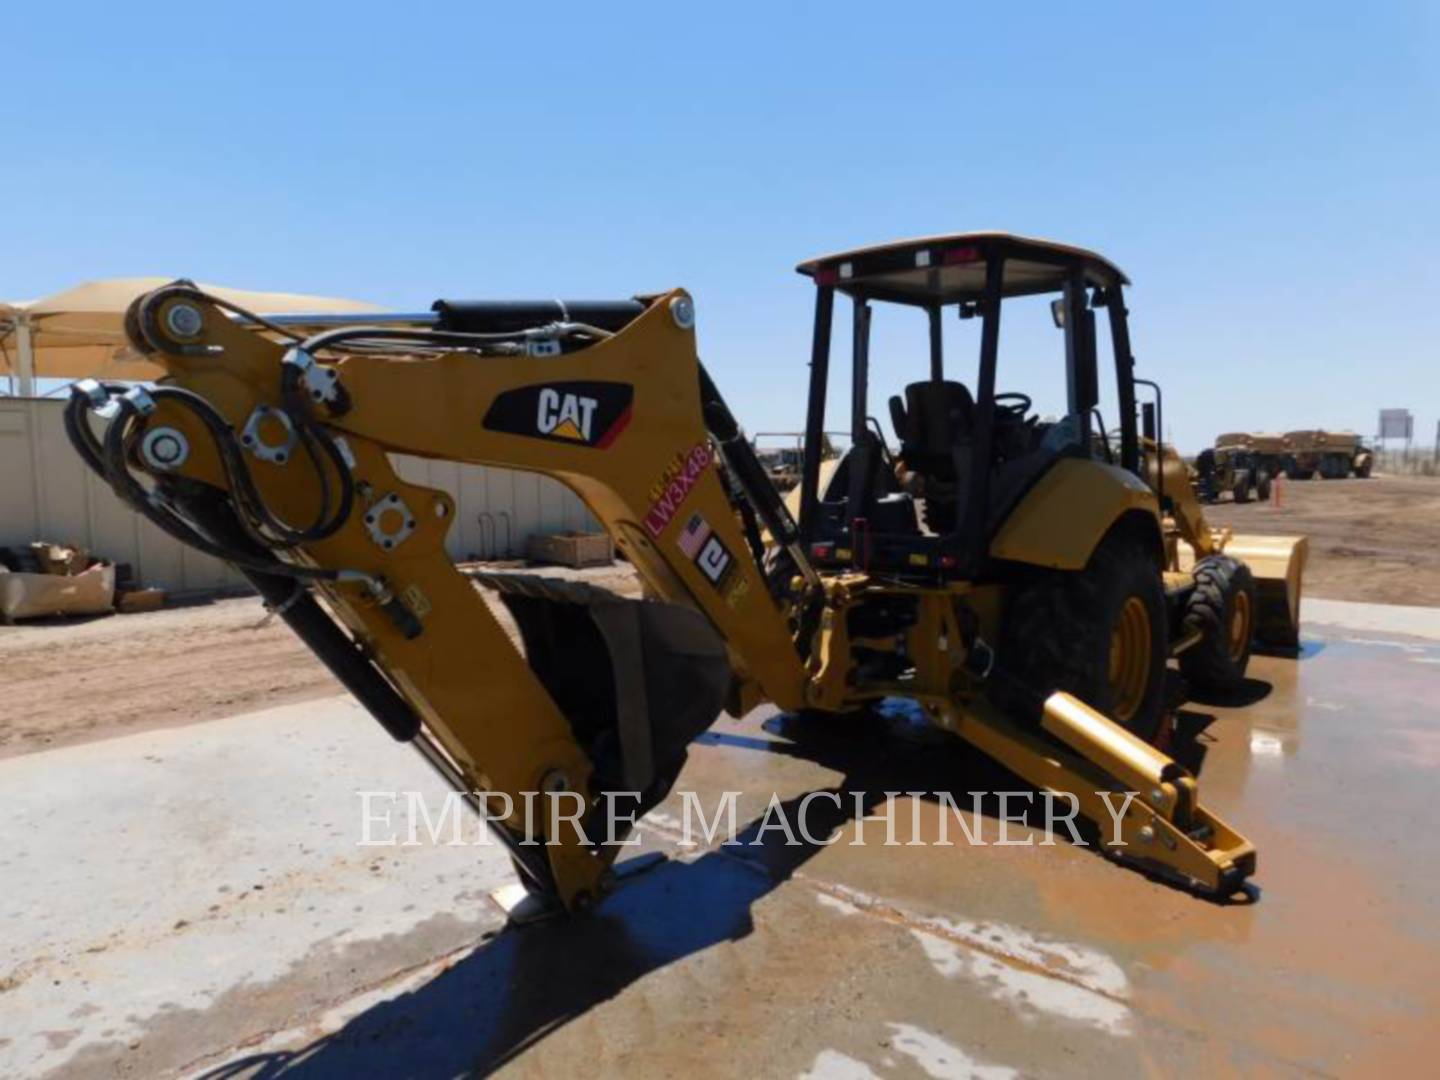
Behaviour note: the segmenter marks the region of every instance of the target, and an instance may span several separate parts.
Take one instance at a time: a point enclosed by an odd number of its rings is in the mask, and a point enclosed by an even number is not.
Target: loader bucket
[[[1225,545],[1223,553],[1246,563],[1254,578],[1259,609],[1254,638],[1257,643],[1271,648],[1294,649],[1299,646],[1299,616],[1304,568],[1308,557],[1308,540],[1304,537],[1234,535]],[[1180,546],[1180,569],[1188,571],[1193,564],[1193,553],[1183,542]]]

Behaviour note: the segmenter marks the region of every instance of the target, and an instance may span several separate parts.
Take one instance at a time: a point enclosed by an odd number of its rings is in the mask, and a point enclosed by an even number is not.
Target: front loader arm
[[[694,669],[689,692],[707,727],[731,683],[790,708],[803,703],[804,670],[784,614],[769,590],[720,477],[701,405],[701,380],[688,297],[679,291],[654,299],[619,333],[596,332],[565,349],[491,349],[478,339],[472,352],[395,343],[382,353],[363,341],[308,354],[236,320],[209,297],[179,283],[138,300],[128,321],[133,342],[169,373],[153,392],[117,397],[103,446],[83,431],[71,434],[121,493],[165,528],[172,514],[240,568],[398,738],[413,738],[428,759],[494,821],[531,883],[573,907],[598,895],[616,848],[598,846],[583,828],[607,795],[631,780],[651,806],[673,779],[676,737],[635,729],[666,709],[656,697]],[[389,457],[392,452],[541,472],[571,487],[597,517],[661,603],[631,613],[578,587],[515,588],[504,598],[521,627],[528,656],[516,648],[472,582],[455,568],[443,546],[456,509],[448,494],[400,480]],[[526,804],[539,793],[571,793],[584,812],[578,823]],[[683,643],[637,683],[635,664],[662,640]],[[607,648],[636,663],[605,669],[593,655]],[[326,528],[305,528],[332,509],[344,492]],[[327,625],[316,595],[345,629]],[[111,395],[92,389],[92,407]],[[721,670],[719,695],[706,695]]]
[[[1150,487],[1157,492],[1162,492],[1168,501],[1170,515],[1180,539],[1190,546],[1198,558],[1219,552],[1223,546],[1223,537],[1210,528],[1190,480],[1190,470],[1176,449],[1172,445],[1161,443],[1157,455],[1155,442],[1146,439],[1144,444],[1147,478]]]

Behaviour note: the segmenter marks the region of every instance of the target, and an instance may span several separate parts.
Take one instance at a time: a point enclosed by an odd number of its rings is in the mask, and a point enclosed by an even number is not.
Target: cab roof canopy
[[[1083,271],[1086,284],[1104,287],[1130,284],[1121,270],[1112,263],[1091,251],[1050,241],[997,232],[973,232],[904,240],[818,257],[797,265],[797,272],[812,277],[818,285],[830,285],[851,296],[929,307],[982,299],[988,260],[1004,258],[1003,297],[1061,291],[1067,274],[1075,267]]]

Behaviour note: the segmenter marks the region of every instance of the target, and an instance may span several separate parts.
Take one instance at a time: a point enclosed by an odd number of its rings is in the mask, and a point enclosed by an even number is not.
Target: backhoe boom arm
[[[570,825],[524,820],[525,792],[575,793],[590,817],[608,790],[639,791],[641,811],[664,794],[684,758],[683,747],[728,701],[764,697],[794,708],[803,702],[804,669],[784,617],[753,555],[724,484],[704,415],[690,298],[680,291],[642,301],[572,305],[572,323],[548,322],[528,305],[458,305],[451,324],[422,330],[340,329],[302,343],[282,339],[258,317],[246,325],[195,289],[179,283],[138,300],[129,320],[133,343],[166,367],[170,377],[145,399],[122,397],[106,440],[117,453],[90,446],[112,481],[153,519],[164,507],[237,565],[398,739],[419,738],[423,752],[455,786],[473,793],[515,845],[548,841],[530,876],[572,906],[596,894],[613,853],[583,842]],[[446,493],[403,481],[388,456],[395,453],[528,470],[551,476],[578,494],[663,604],[622,603],[582,588],[503,592],[526,646],[524,655],[444,549],[456,506]],[[148,491],[122,472],[136,466],[154,480]],[[332,527],[301,526],[329,515]],[[337,492],[351,508],[336,517]]]

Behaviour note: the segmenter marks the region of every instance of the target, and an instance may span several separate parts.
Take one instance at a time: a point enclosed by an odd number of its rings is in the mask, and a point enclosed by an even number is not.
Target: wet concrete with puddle
[[[368,968],[347,993],[335,965],[352,965],[368,946],[364,929],[347,946],[248,982],[247,1012],[201,996],[187,1005],[182,1032],[154,1040],[166,1017],[137,1015],[121,1044],[79,1028],[56,1055],[26,1058],[27,1071],[99,1076],[179,1071],[231,1075],[452,1075],[473,1070],[544,1076],[574,1072],[658,1075],[981,1076],[1219,1072],[1338,1075],[1428,1068],[1440,1046],[1440,856],[1432,791],[1440,771],[1440,641],[1312,626],[1300,659],[1257,657],[1243,702],[1187,705],[1188,752],[1199,758],[1203,800],[1255,841],[1261,858],[1251,901],[1218,905],[1109,862],[1095,849],[1013,823],[1002,846],[995,799],[966,821],[986,844],[970,845],[938,795],[946,791],[968,812],[971,791],[1024,791],[1023,786],[976,752],[926,732],[897,709],[878,722],[817,724],[766,712],[719,724],[696,745],[681,782],[709,813],[733,790],[741,844],[682,847],[685,806],[678,791],[642,824],[642,849],[667,854],[664,864],[634,878],[587,918],[506,930],[472,890],[415,888],[403,931],[385,937],[386,974]],[[793,811],[813,791],[806,822],[815,841],[791,845],[780,827],[758,832],[773,792]],[[855,792],[878,817],[887,791],[905,792],[890,807],[897,845],[886,846],[886,820],[857,820]],[[318,968],[334,981],[321,1004],[305,1004]],[[187,973],[151,962],[144,978],[184,983]],[[483,885],[494,881],[494,854],[458,853],[485,866]],[[256,1000],[289,1002],[259,1024]],[[447,915],[455,925],[439,935],[432,918]],[[416,860],[400,858],[399,889]],[[954,846],[936,846],[943,820]]]

